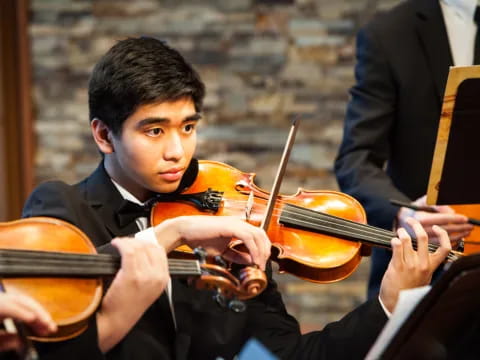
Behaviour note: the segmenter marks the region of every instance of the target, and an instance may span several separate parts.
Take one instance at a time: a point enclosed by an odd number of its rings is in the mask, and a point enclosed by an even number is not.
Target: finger
[[[264,230],[260,228],[254,227],[255,233],[256,242],[261,245],[260,246],[261,250],[262,248],[261,255],[262,263],[265,264],[268,260],[270,258],[271,252],[271,243],[269,238]]]
[[[454,243],[459,241],[467,237],[472,233],[470,232],[463,232],[459,233],[449,233],[448,235],[450,239],[451,243]]]
[[[397,231],[398,238],[401,243],[402,247],[403,261],[405,264],[409,264],[413,262],[415,254],[412,245],[411,239],[407,231],[403,228],[399,228]]]
[[[133,245],[128,238],[114,238],[111,243],[119,250],[121,257],[121,270],[128,274],[132,274],[135,270],[137,268],[136,264],[136,260],[135,253]]]
[[[9,294],[2,293],[0,296],[0,317],[3,319],[9,317],[25,322],[29,322],[34,320],[35,316],[34,312],[30,310],[26,306],[22,305],[20,299],[19,301],[19,296],[13,296]]]
[[[394,237],[391,241],[392,253],[392,257],[391,261],[393,266],[399,270],[403,269],[404,260],[403,248],[402,243],[399,238]]]
[[[149,271],[153,269],[157,269],[157,267],[161,264],[160,262],[162,258],[162,252],[164,249],[161,245],[156,242],[151,242],[151,241],[139,238],[135,238],[136,248],[137,255],[140,259],[144,258],[144,261],[142,263],[142,267]]]
[[[36,333],[40,335],[44,335],[48,334],[57,330],[57,326],[52,318],[50,313],[39,303],[29,296],[25,296],[20,294],[13,294],[23,307],[34,314],[34,318],[30,321],[25,320],[24,322]]]
[[[407,222],[411,227],[414,231],[417,243],[417,253],[419,258],[424,261],[428,261],[429,252],[428,247],[428,236],[426,232],[420,223],[416,220],[412,218],[408,218]]]
[[[448,255],[451,250],[451,244],[449,239],[448,234],[445,230],[438,226],[434,226],[433,229],[436,232],[439,239],[440,245],[436,251],[431,255],[431,263],[435,268],[439,266],[445,259]]]
[[[473,229],[473,225],[467,223],[461,224],[450,223],[445,225],[435,224],[440,226],[450,234],[452,233],[467,232],[471,232]]]
[[[163,278],[169,277],[168,259],[167,258],[165,249],[161,246],[152,246],[148,254],[152,265],[152,271],[157,274]]]
[[[434,209],[440,213],[448,213],[452,214],[455,213],[455,210],[449,206],[447,205],[439,205],[435,206],[432,206]]]
[[[260,266],[262,266],[263,261],[262,257],[261,252],[259,249],[259,245],[255,240],[255,238],[252,232],[243,230],[245,231],[238,231],[235,235],[236,238],[242,241],[247,248],[249,252],[253,262],[254,263]]]
[[[37,334],[41,335],[56,331],[56,325],[48,312],[37,302],[30,297],[19,294],[7,294],[3,293],[1,296],[0,312],[2,318],[10,317],[25,323]]]
[[[441,226],[449,224],[465,224],[468,222],[468,218],[466,216],[458,214],[442,213],[435,213],[417,212],[417,214],[422,216],[416,216],[417,219],[424,227],[436,225],[440,225]]]
[[[222,255],[223,258],[227,261],[239,264],[248,265],[252,264],[253,262],[252,258],[251,258],[250,254],[245,253],[228,248],[225,251]],[[264,270],[264,266],[263,268],[260,266],[261,269]]]

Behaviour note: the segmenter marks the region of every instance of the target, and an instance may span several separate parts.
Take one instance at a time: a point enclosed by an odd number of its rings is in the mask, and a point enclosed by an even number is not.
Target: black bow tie
[[[116,214],[117,220],[120,227],[123,227],[133,222],[140,217],[145,217],[149,218],[152,204],[149,200],[145,205],[140,205],[125,199]]]

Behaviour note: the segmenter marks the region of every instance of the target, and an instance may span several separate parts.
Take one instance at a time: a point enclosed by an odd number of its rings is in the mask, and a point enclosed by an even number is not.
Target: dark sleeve
[[[249,336],[256,338],[271,351],[277,355],[282,359],[291,359],[300,341],[301,336],[299,324],[293,316],[289,315],[286,309],[276,283],[271,277],[271,262],[267,268],[267,275],[269,280],[267,288],[258,296],[248,302],[248,322]]]
[[[287,313],[281,296],[273,279],[263,293],[248,304],[249,318],[248,326],[251,330],[251,336],[256,338],[271,351],[282,359],[363,359],[387,321],[387,317],[377,299],[367,302],[354,310],[338,321],[327,325],[323,330],[302,335],[297,320]]]
[[[359,31],[357,38],[357,62],[355,70],[356,83],[350,91],[351,97],[348,104],[344,127],[343,139],[335,163],[335,173],[341,190],[351,195],[361,202],[367,212],[369,224],[388,229],[392,227],[398,209],[389,203],[389,199],[393,198],[404,201],[410,200],[396,188],[384,170],[385,165],[389,158],[391,152],[390,141],[397,103],[397,91],[396,84],[389,61],[385,55],[376,32],[370,26]]]
[[[47,216],[61,219],[70,223],[82,229],[82,221],[87,221],[83,218],[89,213],[86,202],[82,201],[78,195],[72,187],[62,182],[49,182],[41,185],[31,194],[24,207],[22,217]],[[90,360],[105,359],[98,346],[98,340],[95,316],[92,316],[86,331],[72,339],[64,341],[48,343],[36,343],[36,347],[39,352],[41,360],[62,360],[66,359],[75,360],[81,360],[88,359]]]
[[[98,338],[95,317],[92,317],[89,322],[87,329],[80,335],[68,340],[57,342],[48,342],[46,343],[36,342],[35,347],[39,354],[40,360],[86,360],[105,360],[105,358],[98,347]]]
[[[377,298],[375,298],[365,303],[349,313],[339,321],[329,324],[321,331],[316,331],[303,335],[296,353],[295,359],[364,359],[366,355],[380,333],[388,319]]]

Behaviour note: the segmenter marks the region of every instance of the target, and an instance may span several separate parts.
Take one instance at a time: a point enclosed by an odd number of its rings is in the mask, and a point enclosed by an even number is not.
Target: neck
[[[104,166],[106,171],[108,175],[114,182],[131,195],[141,203],[145,202],[153,196],[153,192],[144,188],[133,180],[129,175],[124,173],[116,160],[109,155],[106,155],[104,159]]]

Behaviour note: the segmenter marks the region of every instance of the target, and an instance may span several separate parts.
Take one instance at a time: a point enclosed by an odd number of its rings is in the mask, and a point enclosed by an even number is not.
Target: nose
[[[164,156],[165,160],[172,161],[177,161],[181,159],[184,155],[184,149],[181,136],[177,132],[172,132],[166,139],[165,138],[166,142],[164,150]]]

